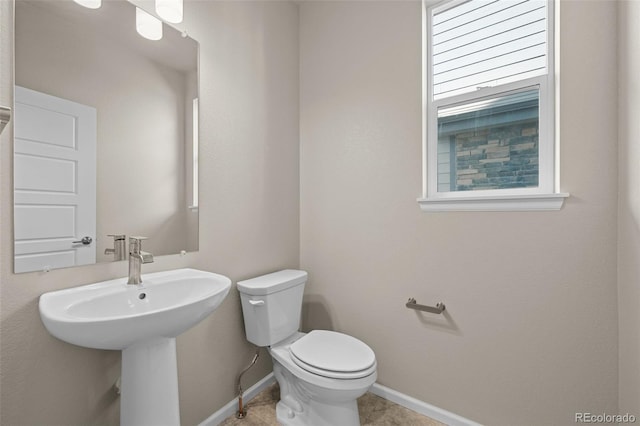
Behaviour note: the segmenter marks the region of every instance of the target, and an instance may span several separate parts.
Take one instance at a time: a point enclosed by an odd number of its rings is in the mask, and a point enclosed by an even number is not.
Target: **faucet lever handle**
[[[130,236],[129,239],[129,251],[130,253],[139,254],[142,250],[142,241],[147,239],[147,237],[139,236]]]

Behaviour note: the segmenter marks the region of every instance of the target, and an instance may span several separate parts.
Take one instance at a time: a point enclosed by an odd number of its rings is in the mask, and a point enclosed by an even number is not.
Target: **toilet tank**
[[[269,346],[281,341],[297,332],[300,326],[301,309],[304,286],[307,280],[307,275],[305,271],[288,269],[276,272],[236,283],[240,293],[247,340],[258,346],[264,347]]]

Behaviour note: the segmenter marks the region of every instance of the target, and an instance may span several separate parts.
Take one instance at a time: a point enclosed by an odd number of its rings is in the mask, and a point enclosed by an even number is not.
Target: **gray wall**
[[[414,200],[421,195],[421,7],[419,2],[304,2],[300,3],[301,267],[310,272],[305,318],[306,327],[329,327],[360,337],[376,351],[380,383],[434,405],[487,424],[574,424],[575,411],[616,413],[618,408],[616,250],[617,185],[616,2],[560,2],[560,119],[561,189],[573,195],[560,212],[424,214]],[[421,314],[403,307],[410,296],[427,305],[442,301],[448,306],[444,316]]]
[[[183,267],[193,267],[225,274],[235,281],[282,268],[297,267],[299,254],[298,93],[297,7],[289,2],[208,2],[188,0],[185,5],[185,20],[180,26],[201,44],[201,166],[200,251],[186,256],[165,256],[142,268],[147,272]],[[43,292],[127,275],[127,264],[122,262],[40,273],[13,275],[12,200],[12,127],[10,123],[0,137],[0,254],[1,410],[0,424],[11,425],[62,424],[118,424],[118,401],[110,388],[120,373],[120,353],[79,348],[59,341],[49,335],[41,324],[37,308],[38,297]],[[197,424],[233,398],[237,373],[251,360],[254,348],[246,342],[237,291],[233,289],[221,307],[203,322],[178,338],[178,362],[182,421],[184,425]],[[12,105],[12,1],[0,1],[0,105]],[[266,355],[246,378],[245,387],[265,376],[272,367]]]
[[[618,256],[619,348],[619,408],[621,413],[640,413],[640,261],[640,182],[640,144],[637,139],[640,134],[640,48],[640,2],[634,0],[620,1],[618,14],[619,42],[618,56],[619,60],[619,101],[618,105],[619,121]]]

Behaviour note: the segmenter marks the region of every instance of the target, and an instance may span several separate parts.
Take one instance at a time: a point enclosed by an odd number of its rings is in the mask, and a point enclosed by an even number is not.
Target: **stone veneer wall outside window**
[[[497,127],[490,127],[456,133],[448,136],[450,147],[450,159],[447,163],[450,169],[449,186],[451,191],[461,191],[534,187],[538,186],[538,118],[526,121]],[[440,166],[446,165],[441,162]]]

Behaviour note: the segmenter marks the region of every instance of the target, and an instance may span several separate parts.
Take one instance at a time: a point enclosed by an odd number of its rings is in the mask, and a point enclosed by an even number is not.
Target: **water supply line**
[[[243,391],[241,383],[242,376],[255,364],[259,356],[260,347],[258,347],[254,356],[252,360],[248,366],[239,374],[237,382],[238,400],[238,409],[236,413],[236,418],[240,419],[244,419],[247,414],[247,409],[243,405]]]

